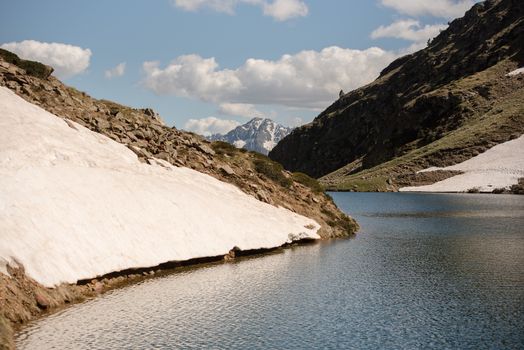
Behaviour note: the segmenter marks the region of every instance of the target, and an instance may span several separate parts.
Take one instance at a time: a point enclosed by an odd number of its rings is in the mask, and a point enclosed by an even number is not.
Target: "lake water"
[[[31,324],[18,335],[17,344],[20,349],[297,349],[520,349],[524,348],[524,196],[480,195],[373,193],[332,193],[334,199],[341,208],[355,217],[363,228],[355,239],[333,241],[288,249],[280,253],[242,260],[236,263],[211,265],[189,269],[108,293],[101,297],[72,307]]]

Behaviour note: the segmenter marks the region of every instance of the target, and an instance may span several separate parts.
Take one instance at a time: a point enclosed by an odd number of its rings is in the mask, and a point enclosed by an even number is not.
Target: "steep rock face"
[[[318,178],[324,176],[322,180],[329,188],[349,189],[343,184],[351,180],[351,176],[384,164],[388,161],[405,157],[394,164],[389,164],[388,170],[363,177],[381,177],[380,181],[390,177],[389,182],[394,185],[398,177],[432,165],[441,166],[450,165],[471,157],[494,145],[516,137],[524,132],[522,107],[524,81],[516,75],[508,77],[507,73],[524,65],[524,2],[516,0],[494,0],[477,4],[462,18],[455,20],[425,49],[397,60],[390,64],[373,83],[344,95],[324,111],[312,122],[295,130],[278,144],[269,154],[270,158],[282,163],[288,170],[301,171]],[[464,133],[460,137],[453,138],[453,133],[460,130]],[[465,127],[471,128],[469,133],[463,132]]]
[[[254,118],[247,123],[237,127],[231,131],[224,135],[220,134],[215,134],[208,138],[212,141],[223,141],[234,145],[239,148],[243,148],[248,150],[253,151],[267,155],[274,147],[277,143],[290,133],[292,129],[276,123],[270,119]]]

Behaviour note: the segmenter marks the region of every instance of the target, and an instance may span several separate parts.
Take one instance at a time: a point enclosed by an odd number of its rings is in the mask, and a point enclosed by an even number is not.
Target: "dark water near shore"
[[[243,260],[237,263],[211,265],[174,274],[117,290],[33,323],[17,336],[17,344],[20,349],[170,349],[174,348],[213,349],[447,349],[524,349],[524,197],[499,195],[333,193],[333,197],[341,208],[353,215],[363,227],[356,239],[341,240],[289,249],[281,253]]]

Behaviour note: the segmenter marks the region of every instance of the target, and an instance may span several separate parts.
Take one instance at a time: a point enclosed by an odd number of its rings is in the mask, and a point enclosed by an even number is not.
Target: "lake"
[[[524,197],[507,195],[427,194],[393,193],[331,193],[338,205],[358,220],[362,228],[356,238],[295,247],[274,254],[244,259],[234,263],[208,265],[187,269],[110,292],[100,297],[74,306],[32,323],[17,335],[17,346],[21,349],[375,349],[524,349]]]

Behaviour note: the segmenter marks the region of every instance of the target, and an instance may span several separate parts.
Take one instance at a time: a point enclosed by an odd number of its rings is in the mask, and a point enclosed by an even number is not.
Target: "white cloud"
[[[448,19],[460,17],[478,1],[475,0],[381,0],[381,2],[384,6],[392,8],[401,13],[413,16],[428,15],[443,18],[448,18]]]
[[[185,130],[194,132],[201,135],[205,136],[209,136],[217,133],[224,134],[230,131],[241,124],[237,122],[238,121],[221,119],[212,116],[207,118],[197,119],[190,119],[185,123],[184,128]]]
[[[21,42],[13,42],[0,45],[1,48],[14,52],[22,58],[37,61],[52,66],[55,70],[55,75],[61,78],[67,78],[84,72],[88,67],[90,63],[91,50],[71,45],[59,43],[50,43],[40,42],[33,40],[25,40]]]
[[[124,75],[126,67],[126,62],[121,62],[123,63],[120,63],[115,67],[111,69],[107,70],[106,70],[104,74],[106,78],[110,79],[116,77],[120,77]]]
[[[146,62],[142,65],[145,72],[144,86],[158,94],[171,94],[192,97],[205,101],[220,103],[269,104],[301,108],[322,108],[337,98],[340,88],[349,91],[373,81],[384,67],[398,57],[399,53],[388,51],[375,47],[364,50],[343,49],[335,46],[326,48],[320,51],[302,51],[294,55],[285,55],[276,61],[249,58],[243,65],[235,69],[220,69],[214,58],[203,58],[197,55],[180,56],[163,68],[156,62]]]
[[[389,37],[403,39],[416,42],[424,42],[438,35],[440,31],[445,29],[448,26],[443,24],[428,25],[422,26],[419,21],[412,19],[408,19],[404,20],[399,20],[387,26],[380,26],[371,33],[371,38],[375,39],[380,38],[387,38]]]
[[[267,0],[171,0],[172,4],[177,7],[187,11],[197,11],[201,9],[206,8],[219,12],[230,14],[234,14],[236,6],[240,4],[246,4],[258,6],[263,10],[264,15],[273,17],[276,20],[283,21],[297,17],[303,17],[308,15],[308,8],[303,0],[274,0],[270,2]]]
[[[264,14],[270,16],[279,21],[284,21],[296,17],[303,17],[307,16],[308,12],[308,8],[306,4],[302,1],[298,0],[274,0],[273,3],[263,3],[263,10]]]
[[[222,12],[230,14],[234,14],[234,9],[239,1],[237,0],[172,0],[173,5],[187,11],[196,11],[202,8],[209,8],[214,10],[218,12]]]
[[[260,117],[264,117],[264,113],[256,109],[254,105],[250,104],[240,103],[220,103],[218,112],[225,115],[238,116],[246,118]]]

